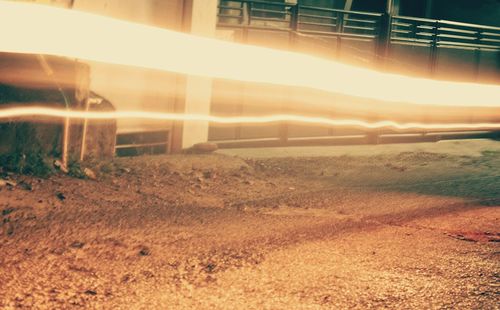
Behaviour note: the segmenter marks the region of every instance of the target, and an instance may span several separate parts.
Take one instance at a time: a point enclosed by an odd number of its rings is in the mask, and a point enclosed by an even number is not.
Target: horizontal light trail
[[[127,65],[192,75],[205,76],[232,80],[311,88],[329,92],[378,100],[426,105],[467,106],[474,107],[500,107],[500,87],[496,85],[439,81],[384,73],[331,61],[308,55],[211,39],[72,10],[62,9],[48,6],[6,1],[0,1],[0,29],[4,29],[0,41],[0,51],[22,53],[47,54],[115,64]]]
[[[279,122],[292,122],[308,124],[331,126],[354,127],[358,127],[370,129],[385,128],[390,128],[400,130],[418,129],[435,130],[487,130],[500,129],[500,123],[438,123],[434,124],[418,123],[414,122],[410,123],[400,123],[388,120],[373,122],[368,122],[360,120],[344,119],[336,119],[321,117],[311,117],[298,115],[282,114],[259,116],[247,116],[227,117],[197,114],[172,113],[133,111],[93,112],[76,111],[51,108],[37,107],[18,107],[14,108],[0,109],[0,119],[6,119],[38,116],[49,117],[79,119],[106,120],[111,119],[144,119],[158,121],[201,121],[222,124],[257,124]]]

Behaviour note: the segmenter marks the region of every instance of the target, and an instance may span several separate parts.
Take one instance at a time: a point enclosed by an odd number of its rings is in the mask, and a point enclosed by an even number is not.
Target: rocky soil
[[[81,179],[59,174],[46,179],[3,173],[0,182],[0,308],[66,309],[75,307],[113,309],[294,309],[391,308],[500,309],[500,151],[483,150],[477,155],[462,155],[410,150],[376,155],[265,158],[251,159],[220,154],[200,155],[145,156],[119,159],[90,167],[97,179]]]

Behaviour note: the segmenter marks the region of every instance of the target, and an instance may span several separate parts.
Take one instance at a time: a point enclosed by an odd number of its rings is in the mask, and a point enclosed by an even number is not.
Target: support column
[[[391,26],[394,6],[395,4],[399,5],[399,0],[387,0],[385,10],[380,20],[379,32],[378,37],[376,51],[377,62],[381,69],[385,68],[386,59],[389,54],[390,44]]]
[[[212,78],[193,76],[186,76],[179,84],[181,90],[179,91],[180,97],[176,111],[188,114],[209,114],[212,94]],[[217,17],[217,0],[184,0],[184,31],[193,34],[201,36],[211,37],[215,36]],[[184,121],[175,125],[172,136],[172,151],[175,152],[185,148],[189,148],[194,144],[208,141],[208,130],[209,126],[208,122],[192,121]],[[201,49],[199,52],[204,53]]]

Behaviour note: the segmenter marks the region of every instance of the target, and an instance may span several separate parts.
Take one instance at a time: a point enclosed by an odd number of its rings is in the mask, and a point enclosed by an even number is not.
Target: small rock
[[[22,180],[19,184],[19,186],[23,189],[28,191],[32,191],[33,189],[32,185],[30,183],[23,181]]]
[[[8,224],[6,232],[8,236],[9,236],[13,235],[14,231],[14,228],[12,224],[10,222],[9,225]]]
[[[36,215],[32,214],[28,214],[26,217],[26,220],[35,220],[37,219]]]
[[[203,142],[205,143],[198,143],[193,145],[189,150],[189,152],[194,153],[211,153],[217,150],[218,148],[217,144],[208,142]]]
[[[121,282],[123,283],[127,283],[131,281],[130,280],[133,278],[131,274],[126,274],[121,278]]]
[[[58,247],[59,248],[54,248],[49,252],[56,255],[63,255],[65,251],[65,249],[64,248]]]
[[[84,293],[88,295],[92,295],[93,296],[97,295],[97,292],[94,290],[86,290]]]
[[[332,298],[331,295],[325,295],[324,297],[323,295],[322,302],[323,304],[327,303],[331,303],[332,302]]]
[[[58,169],[64,173],[67,174],[69,171],[67,167],[59,160],[55,160],[54,163],[54,167]]]
[[[57,198],[62,201],[66,199],[65,195],[63,193],[59,192],[57,192],[56,195]]]
[[[150,249],[146,247],[142,247],[140,251],[139,250],[139,255],[142,256],[149,256],[151,254]]]
[[[154,274],[150,271],[146,270],[142,272],[142,275],[147,278],[153,278],[154,276]]]
[[[95,180],[97,179],[96,174],[92,170],[88,168],[84,168],[84,170],[83,171],[87,178],[92,179],[90,180]]]
[[[73,248],[78,248],[78,249],[82,248],[85,244],[85,243],[77,241],[74,242],[70,244],[72,245],[69,245]]]
[[[215,179],[216,177],[216,173],[212,170],[207,170],[203,172],[203,177],[206,179]]]
[[[10,180],[0,180],[0,188],[5,187],[14,187],[18,184],[14,181]]]
[[[210,273],[213,272],[216,267],[216,265],[212,263],[208,263],[210,264],[207,264],[205,268],[204,268],[206,272]]]

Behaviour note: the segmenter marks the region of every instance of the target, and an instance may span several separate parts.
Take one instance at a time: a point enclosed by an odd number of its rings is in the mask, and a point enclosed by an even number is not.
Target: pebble
[[[95,180],[97,179],[96,175],[93,170],[92,170],[88,168],[84,168],[84,170],[83,171],[87,178],[92,179],[90,180]]]
[[[202,142],[204,143],[199,143],[195,144],[190,148],[190,152],[197,153],[211,153],[217,150],[218,148],[217,144],[208,142]]]

